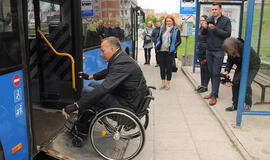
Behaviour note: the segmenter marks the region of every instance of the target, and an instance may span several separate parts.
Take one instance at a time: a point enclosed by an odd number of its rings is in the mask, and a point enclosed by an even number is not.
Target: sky
[[[180,7],[180,0],[138,0],[138,5],[144,9],[155,9],[155,13],[160,13],[164,11],[166,11],[168,13],[179,13]]]

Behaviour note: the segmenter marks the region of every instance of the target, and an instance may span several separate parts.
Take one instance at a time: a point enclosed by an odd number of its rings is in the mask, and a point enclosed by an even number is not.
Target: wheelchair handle
[[[144,98],[147,99],[154,100],[155,98],[153,96],[149,95]]]
[[[156,87],[154,86],[148,86],[148,88],[156,90]]]

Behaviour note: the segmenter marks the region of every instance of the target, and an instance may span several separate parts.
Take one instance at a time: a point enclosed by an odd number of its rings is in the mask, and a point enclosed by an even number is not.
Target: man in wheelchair
[[[82,115],[87,117],[83,117],[76,119],[78,120],[74,123],[79,133],[87,134],[89,129],[89,117],[94,116],[94,112],[83,115],[84,112],[91,110],[95,111],[99,111],[103,109],[115,107],[119,107],[123,106],[134,112],[136,111],[139,106],[141,102],[147,94],[148,90],[144,76],[142,71],[137,63],[130,57],[126,53],[121,50],[121,45],[119,40],[115,37],[109,37],[102,40],[101,47],[101,52],[100,54],[108,64],[107,68],[99,72],[89,76],[85,73],[79,72],[80,78],[99,80],[104,79],[104,81],[100,84],[93,83],[86,88],[88,88],[87,92],[84,92],[79,100],[73,104],[68,105],[62,109],[62,113],[65,118],[68,119],[71,113],[78,110],[78,117]]]

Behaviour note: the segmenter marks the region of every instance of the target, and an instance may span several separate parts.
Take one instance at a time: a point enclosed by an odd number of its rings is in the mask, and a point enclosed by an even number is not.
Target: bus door
[[[133,42],[132,47],[133,53],[132,57],[136,60],[137,60],[138,48],[138,22],[140,22],[141,21],[139,16],[142,16],[142,20],[143,22],[144,20],[144,13],[141,8],[137,6],[138,5],[132,3],[131,8],[131,23],[133,31],[132,32],[132,40]]]
[[[82,54],[81,31],[81,16],[80,1],[66,0],[28,0],[28,13],[29,45],[29,52],[30,78],[32,98],[35,103],[34,107],[61,108],[65,105],[74,101],[74,93],[72,87],[72,77],[71,62],[68,57],[56,55],[49,47],[37,32],[39,26],[41,31],[56,50],[56,51],[72,55],[75,61],[75,73],[82,69]],[[76,79],[76,85],[79,92],[81,84],[80,81]]]
[[[13,159],[20,160],[25,160],[29,159],[29,149],[27,129],[27,119],[28,111],[27,113],[28,103],[28,91],[27,79],[25,76],[25,63],[21,60],[25,58],[25,47],[24,34],[19,33],[23,33],[24,29],[22,12],[23,8],[22,6],[23,0],[1,0],[0,3],[0,98],[0,160],[9,160]]]
[[[58,53],[59,52],[69,53],[75,59],[75,77],[77,77],[77,72],[81,70],[82,66],[81,27],[81,4],[80,0],[28,0],[27,10],[28,24],[28,45],[27,60],[29,68],[29,78],[32,108],[31,109],[32,113],[31,118],[33,126],[34,144],[35,148],[41,148],[50,144],[55,137],[63,131],[65,119],[61,114],[61,110],[66,104],[74,102],[72,79],[72,72],[70,59],[66,57],[56,55],[40,35],[37,31],[38,27]],[[76,78],[76,88],[79,93],[80,90],[80,81]]]

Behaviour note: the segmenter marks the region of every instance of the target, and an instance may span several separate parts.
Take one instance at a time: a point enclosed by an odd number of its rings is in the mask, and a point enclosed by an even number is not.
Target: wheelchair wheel
[[[137,117],[132,113],[124,109],[116,108],[111,108],[113,109],[108,109],[98,114],[91,124],[89,134],[89,139],[92,145],[96,152],[106,159],[111,160],[118,160],[122,159],[129,160],[133,158],[139,154],[143,147],[145,140],[145,133],[144,128]],[[136,137],[132,136],[135,134],[137,135]]]

